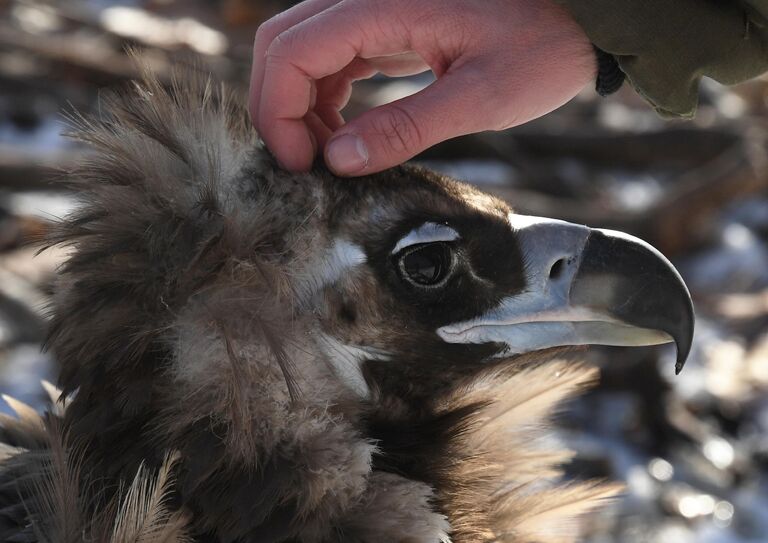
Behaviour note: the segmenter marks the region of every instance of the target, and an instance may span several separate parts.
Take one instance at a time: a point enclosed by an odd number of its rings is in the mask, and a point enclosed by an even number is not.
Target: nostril
[[[555,280],[559,278],[562,274],[565,267],[565,259],[561,258],[554,263],[551,268],[549,273],[549,277],[551,280]]]

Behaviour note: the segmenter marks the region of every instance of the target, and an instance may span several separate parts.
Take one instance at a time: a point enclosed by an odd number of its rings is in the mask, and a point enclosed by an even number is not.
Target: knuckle
[[[377,121],[376,131],[384,141],[389,150],[397,154],[406,153],[413,153],[420,148],[423,140],[422,131],[412,114],[405,108],[395,105],[391,105],[386,113],[380,116]]]
[[[264,50],[266,49],[279,32],[277,25],[273,20],[268,20],[260,25],[256,30],[255,39],[256,46]]]
[[[292,33],[288,30],[277,35],[270,44],[267,51],[268,56],[274,56],[278,57],[283,56],[290,50],[295,40],[292,37]]]

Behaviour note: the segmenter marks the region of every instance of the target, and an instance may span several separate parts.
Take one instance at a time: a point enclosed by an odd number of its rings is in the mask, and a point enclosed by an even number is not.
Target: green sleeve
[[[614,55],[633,87],[663,115],[690,117],[696,110],[699,81],[703,75],[725,84],[736,84],[768,71],[768,0],[557,0],[566,7],[596,46]]]

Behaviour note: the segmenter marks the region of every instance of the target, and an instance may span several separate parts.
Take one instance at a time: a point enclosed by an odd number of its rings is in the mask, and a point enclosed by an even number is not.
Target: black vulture
[[[461,183],[411,165],[356,180],[335,178],[320,164],[304,175],[282,171],[260,142],[235,99],[205,78],[186,74],[166,88],[149,74],[130,91],[107,99],[102,118],[75,120],[77,136],[94,151],[69,177],[84,201],[74,214],[57,224],[50,242],[70,248],[56,287],[49,342],[62,366],[57,402],[44,417],[10,399],[20,418],[3,418],[0,472],[0,537],[3,541],[220,542],[566,542],[578,539],[580,518],[617,493],[619,486],[602,482],[562,482],[560,468],[572,455],[554,439],[549,421],[558,404],[596,381],[596,371],[577,361],[572,345],[649,345],[675,341],[681,366],[690,346],[694,316],[688,291],[672,265],[650,245],[622,233],[515,214],[508,204]]]

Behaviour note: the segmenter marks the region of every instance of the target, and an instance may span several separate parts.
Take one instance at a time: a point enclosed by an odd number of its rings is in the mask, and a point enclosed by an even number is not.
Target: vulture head
[[[626,234],[517,214],[508,204],[468,186],[420,168],[404,166],[362,179],[337,179],[320,165],[305,175],[280,170],[248,125],[245,113],[208,81],[185,75],[168,90],[149,76],[131,92],[110,99],[105,118],[77,121],[77,135],[94,149],[80,169],[69,174],[84,202],[75,215],[59,223],[53,241],[70,247],[57,290],[49,343],[61,363],[60,383],[67,410],[39,420],[27,411],[22,418],[27,433],[5,420],[6,459],[0,466],[0,535],[21,541],[76,540],[84,534],[107,541],[304,542],[564,542],[578,539],[578,518],[618,491],[612,484],[561,482],[559,467],[570,458],[546,424],[559,403],[595,380],[595,372],[568,355],[568,347],[595,344],[635,346],[675,342],[680,370],[690,347],[694,315],[687,289],[672,265],[655,248]]]

